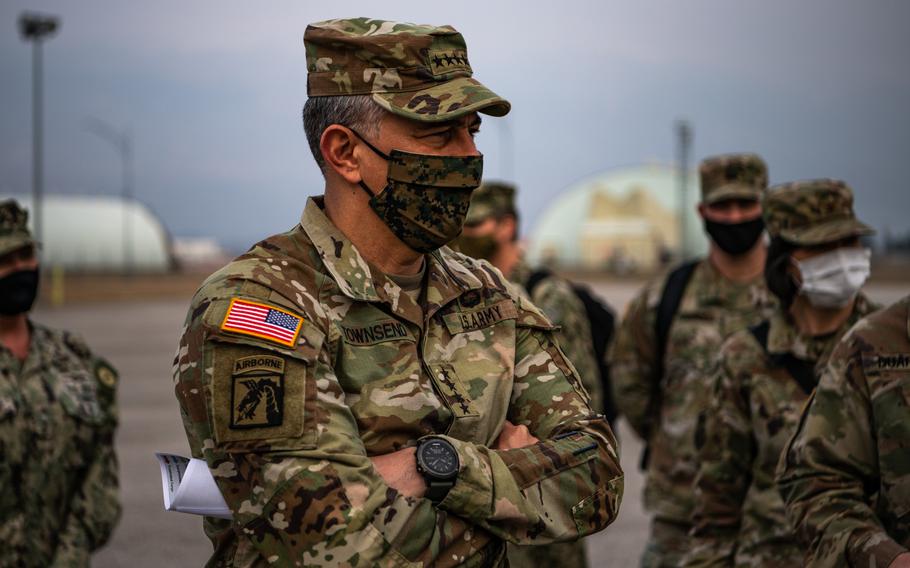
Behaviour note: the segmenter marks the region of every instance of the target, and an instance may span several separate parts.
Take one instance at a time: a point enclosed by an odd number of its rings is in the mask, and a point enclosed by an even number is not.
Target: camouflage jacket
[[[857,321],[878,308],[860,293],[849,318],[835,333],[819,337],[807,337],[798,331],[788,314],[779,310],[770,318],[767,351],[749,330],[736,331],[724,344],[715,362],[712,399],[705,420],[704,443],[699,452],[699,468],[696,480],[692,546],[684,564],[691,567],[726,566],[802,566],[802,550],[787,522],[782,501],[774,483],[774,474],[781,452],[796,426],[802,407],[809,395],[774,357],[787,354],[815,364],[817,372],[823,367],[840,337]]]
[[[724,339],[733,332],[756,323],[769,316],[776,305],[776,300],[767,289],[761,277],[747,283],[735,283],[722,276],[706,259],[695,268],[668,333],[660,395],[656,391],[653,378],[657,345],[655,334],[656,311],[664,285],[665,276],[652,281],[630,304],[619,328],[611,352],[611,370],[616,406],[640,437],[648,436],[651,450],[645,489],[645,506],[658,519],[685,525],[689,525],[693,504],[692,488],[697,466],[695,437],[699,420],[707,406],[710,392],[709,368]],[[651,406],[656,395],[661,401],[659,412],[654,413]]]
[[[90,553],[107,541],[120,515],[117,462],[112,442],[118,418],[115,403],[116,373],[106,362],[94,356],[83,342],[73,335],[30,323],[32,334],[27,359],[22,363],[0,344],[0,488],[0,567],[88,567]]]
[[[910,296],[862,320],[850,330],[834,351],[779,465],[778,486],[785,501],[787,516],[808,551],[806,561],[813,566],[854,566],[885,568],[899,554],[910,548]]]
[[[504,557],[504,542],[541,543],[572,539],[600,530],[615,518],[623,488],[614,437],[605,420],[594,414],[576,372],[556,344],[553,325],[491,266],[442,248],[428,256],[423,306],[417,304],[385,275],[372,268],[324,214],[319,198],[309,200],[300,225],[286,233],[268,238],[209,278],[193,298],[175,362],[176,391],[193,455],[206,460],[235,518],[231,521],[206,519],[206,530],[215,545],[213,566],[305,565],[400,566],[498,565]],[[384,483],[368,458],[411,446],[430,433],[444,435],[458,450],[461,466],[456,484],[437,507],[427,499],[405,497]],[[290,339],[242,330],[235,318],[250,304],[294,331]],[[526,448],[498,451],[491,449],[505,420],[526,425],[542,442]]]
[[[603,395],[598,366],[591,338],[591,327],[584,305],[575,293],[570,282],[556,275],[542,278],[529,296],[532,302],[545,313],[552,323],[560,327],[558,338],[559,345],[577,370],[583,384],[590,397],[592,405],[597,412],[603,412]],[[510,281],[524,288],[533,271],[522,258],[509,275]]]

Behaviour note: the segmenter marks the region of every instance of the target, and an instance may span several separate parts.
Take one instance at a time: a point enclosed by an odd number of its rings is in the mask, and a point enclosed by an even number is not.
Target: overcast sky
[[[133,133],[136,161],[136,192],[175,236],[214,236],[236,249],[295,224],[307,196],[322,193],[322,179],[310,156],[299,119],[306,96],[306,69],[302,36],[307,23],[333,17],[359,16],[452,25],[465,35],[476,77],[512,102],[513,112],[505,119],[487,118],[478,141],[485,156],[485,176],[490,179],[512,174],[520,187],[520,201],[529,227],[564,188],[593,173],[623,165],[674,160],[673,121],[685,117],[694,127],[693,158],[733,151],[756,151],[767,159],[772,183],[812,177],[838,177],[855,188],[859,216],[877,227],[899,233],[910,231],[910,2],[802,1],[531,2],[523,1],[404,2],[78,1],[4,1],[0,8],[0,192],[28,192],[31,188],[31,48],[17,34],[16,19],[25,8],[61,15],[62,29],[45,47],[46,191],[70,193],[118,193],[120,160],[110,146],[85,128],[86,117],[96,117]],[[514,141],[514,163],[501,154],[505,131]]]

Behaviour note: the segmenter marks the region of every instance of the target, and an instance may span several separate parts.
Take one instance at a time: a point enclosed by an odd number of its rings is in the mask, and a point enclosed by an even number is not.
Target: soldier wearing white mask
[[[713,366],[711,404],[704,423],[699,455],[690,547],[682,565],[688,568],[705,568],[709,566],[751,566],[798,567],[815,564],[803,559],[805,549],[786,519],[785,505],[774,483],[775,468],[789,438],[797,428],[801,411],[817,384],[818,378],[839,339],[858,321],[878,308],[859,291],[869,274],[869,250],[861,246],[860,237],[873,231],[854,217],[851,191],[842,181],[823,179],[785,184],[769,188],[762,203],[765,225],[771,238],[765,269],[766,283],[781,305],[767,320],[730,336],[722,345]]]
[[[855,218],[853,210],[853,197],[851,189],[842,181],[830,179],[818,179],[789,183],[772,188],[765,203],[774,209],[766,212],[766,223],[772,239],[769,247],[766,271],[768,285],[796,320],[815,320],[814,314],[823,314],[823,319],[841,319],[844,313],[849,313],[861,288],[870,274],[870,250],[861,245],[860,237],[873,234],[873,230]]]

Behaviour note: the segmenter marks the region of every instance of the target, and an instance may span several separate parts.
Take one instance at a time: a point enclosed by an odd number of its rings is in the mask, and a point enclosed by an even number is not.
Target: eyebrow
[[[457,126],[461,124],[461,119],[454,119],[450,120],[431,123],[421,124],[419,128],[422,130],[431,130],[441,128],[449,128]],[[470,128],[479,128],[482,123],[482,119],[478,113],[474,118],[467,126]]]

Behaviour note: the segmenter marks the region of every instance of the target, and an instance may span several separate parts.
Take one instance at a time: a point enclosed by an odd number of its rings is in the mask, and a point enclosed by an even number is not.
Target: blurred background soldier
[[[820,567],[849,566],[907,568],[910,563],[910,402],[910,296],[862,320],[850,330],[834,351],[804,412],[796,432],[779,464],[778,487],[786,503],[786,513],[803,545],[809,547],[803,564]]]
[[[462,232],[453,244],[453,248],[475,258],[488,260],[512,282],[524,289],[535,305],[542,309],[553,323],[561,327],[558,336],[559,344],[576,368],[596,410],[603,414],[605,390],[602,385],[601,370],[592,337],[592,327],[583,301],[576,293],[572,283],[547,271],[534,271],[525,261],[519,240],[519,218],[515,204],[515,186],[504,182],[486,182],[472,194],[471,203]],[[587,566],[584,543],[577,541],[538,547],[509,546],[509,563],[515,567],[533,566]]]
[[[761,236],[764,228],[760,200],[767,186],[767,169],[761,158],[753,154],[735,154],[707,158],[700,166],[702,200],[697,209],[711,238],[708,257],[679,267],[649,284],[630,304],[613,345],[611,370],[617,408],[627,417],[632,428],[646,443],[641,466],[646,470],[645,507],[652,515],[650,539],[642,557],[642,566],[678,566],[687,547],[693,504],[692,488],[697,466],[696,448],[698,426],[710,396],[708,370],[724,339],[734,331],[756,324],[769,315],[776,303],[764,283],[763,272],[767,249]]]
[[[843,182],[823,179],[785,184],[769,189],[763,203],[763,214],[771,240],[765,271],[767,285],[781,303],[773,315],[756,326],[734,333],[723,345],[716,361],[711,403],[705,419],[704,445],[700,448],[692,534],[695,539],[683,565],[695,567],[720,566],[803,566],[803,549],[787,521],[782,500],[774,483],[774,473],[782,451],[796,427],[803,405],[817,384],[817,377],[839,339],[860,319],[878,308],[859,291],[870,272],[870,251],[860,246],[859,238],[875,232],[854,217],[852,192]]]
[[[609,329],[601,330],[606,339],[601,346],[595,338],[594,322],[588,312],[579,286],[544,268],[533,268],[526,262],[519,238],[519,216],[515,203],[516,186],[503,182],[485,182],[472,194],[471,203],[462,233],[453,243],[453,248],[473,257],[487,260],[496,267],[512,282],[522,287],[535,304],[545,312],[553,323],[560,326],[559,343],[577,369],[596,409],[607,416],[612,424],[616,415],[606,383],[608,379],[605,364],[597,354],[605,352],[613,332],[612,315],[607,316]],[[609,310],[604,304],[602,309]]]
[[[35,243],[26,227],[27,213],[11,200],[0,203],[0,461],[0,565],[21,567],[88,566],[90,553],[107,541],[120,515],[117,464],[112,441],[117,423],[115,396],[117,374],[109,364],[93,355],[82,340],[68,332],[51,330],[27,318],[38,291],[38,263]]]

